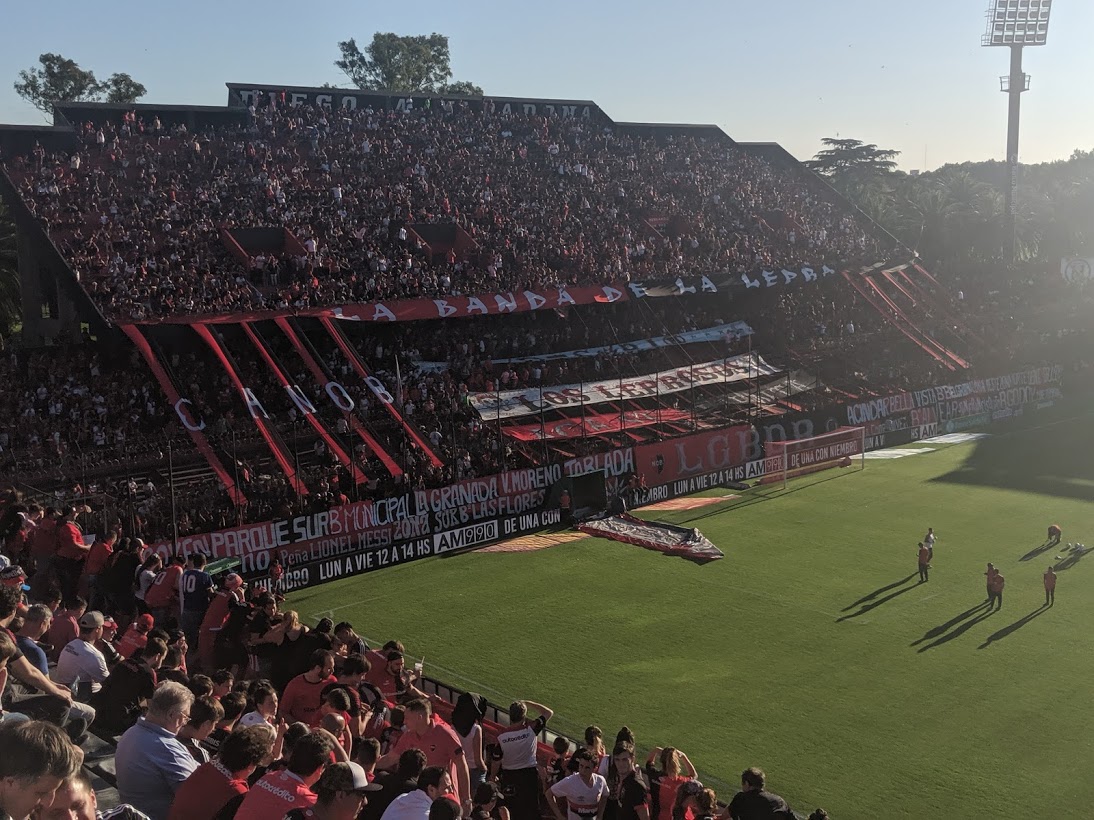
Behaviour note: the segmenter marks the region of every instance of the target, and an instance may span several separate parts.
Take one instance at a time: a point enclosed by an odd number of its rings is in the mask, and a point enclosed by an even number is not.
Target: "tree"
[[[101,94],[105,102],[112,103],[132,103],[146,94],[146,87],[136,81],[127,73],[114,73],[108,80],[101,84]]]
[[[824,138],[821,143],[826,147],[817,153],[814,158],[805,162],[807,167],[819,174],[830,177],[838,177],[849,172],[869,172],[879,174],[887,174],[896,171],[896,158],[901,153],[895,150],[878,148],[877,144],[867,144],[855,139]]]
[[[6,336],[21,318],[21,295],[17,256],[15,227],[1,199],[0,201],[0,336]]]
[[[435,33],[429,35],[401,36],[394,33],[377,32],[363,53],[352,38],[337,44],[343,57],[334,64],[346,74],[354,85],[362,90],[389,91],[401,93],[447,93],[482,94],[482,89],[467,81],[448,82],[452,76],[448,40],[447,36]]]
[[[146,88],[126,73],[113,74],[106,82],[99,82],[92,71],[81,68],[76,62],[59,54],[46,53],[39,56],[39,66],[19,71],[19,80],[12,86],[18,94],[48,116],[52,114],[54,102],[101,101],[117,103],[133,103],[146,93]]]

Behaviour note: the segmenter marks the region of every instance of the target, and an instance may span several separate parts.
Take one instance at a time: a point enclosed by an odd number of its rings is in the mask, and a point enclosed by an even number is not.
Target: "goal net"
[[[864,468],[865,440],[865,427],[841,427],[833,432],[813,437],[789,441],[769,442],[766,446],[766,453],[769,464],[774,460],[777,467],[761,478],[761,483],[771,483],[782,481],[784,488],[789,478],[808,474],[835,467],[851,467]]]

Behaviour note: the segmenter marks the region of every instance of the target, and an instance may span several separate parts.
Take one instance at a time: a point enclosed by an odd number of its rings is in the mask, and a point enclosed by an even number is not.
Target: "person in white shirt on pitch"
[[[90,683],[93,692],[100,690],[102,681],[110,674],[104,655],[94,644],[102,637],[105,620],[101,612],[92,610],[85,613],[79,620],[79,633],[77,638],[67,644],[61,652],[52,679],[57,683],[71,688],[80,683]]]
[[[936,537],[931,526],[929,527],[926,535],[924,536],[923,541],[924,545],[929,549],[929,562],[933,560],[933,553]],[[930,564],[928,562],[928,568],[930,568]]]

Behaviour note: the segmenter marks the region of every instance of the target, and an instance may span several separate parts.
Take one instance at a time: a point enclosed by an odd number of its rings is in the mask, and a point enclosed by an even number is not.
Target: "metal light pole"
[[[170,503],[170,509],[172,528],[172,554],[178,554],[178,542],[179,536],[176,503],[175,488],[173,474],[173,447],[170,436],[167,440],[168,464],[168,476]]]
[[[991,0],[987,14],[988,21],[987,30],[981,41],[984,47],[1006,47],[1010,49],[1010,73],[1000,78],[1000,90],[1008,95],[1007,177],[1005,195],[1006,203],[1004,249],[1012,262],[1017,256],[1017,207],[1019,164],[1019,139],[1021,94],[1029,90],[1030,78],[1022,69],[1022,51],[1025,46],[1041,46],[1046,44],[1052,0]]]

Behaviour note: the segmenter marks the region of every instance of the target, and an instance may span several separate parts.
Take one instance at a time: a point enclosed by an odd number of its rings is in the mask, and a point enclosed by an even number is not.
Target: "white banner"
[[[494,363],[511,364],[536,361],[540,362],[565,359],[593,358],[605,354],[616,355],[647,351],[686,344],[725,341],[741,338],[752,334],[753,330],[746,322],[738,321],[708,328],[686,331],[678,334],[644,339],[612,345],[522,357],[493,359]]]
[[[711,361],[637,377],[543,387],[529,387],[524,389],[472,394],[469,398],[472,407],[486,420],[501,418],[505,419],[608,402],[651,397],[685,391],[697,386],[736,382],[754,377],[775,375],[781,372],[753,353]]]
[[[1066,281],[1076,283],[1083,283],[1091,281],[1094,277],[1094,258],[1075,258],[1064,258],[1061,263],[1061,274]]]

